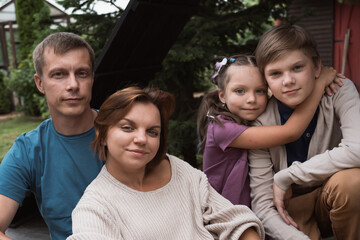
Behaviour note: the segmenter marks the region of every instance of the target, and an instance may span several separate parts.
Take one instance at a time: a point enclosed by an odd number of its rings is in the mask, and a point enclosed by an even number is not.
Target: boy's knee
[[[351,209],[360,211],[360,168],[351,168],[353,169],[348,169],[340,171],[331,176],[327,182],[324,187],[324,191],[326,191],[328,195],[328,201],[331,201],[331,205],[336,208],[346,208],[349,210]]]

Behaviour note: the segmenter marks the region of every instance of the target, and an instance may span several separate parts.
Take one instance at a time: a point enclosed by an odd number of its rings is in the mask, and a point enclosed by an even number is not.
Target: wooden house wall
[[[318,51],[321,57],[323,64],[329,66],[333,66],[333,44],[334,14],[334,2],[330,0],[293,0],[291,5],[289,6],[288,13],[292,21],[295,21],[295,24],[300,25],[307,29],[314,37],[317,43],[318,47]]]

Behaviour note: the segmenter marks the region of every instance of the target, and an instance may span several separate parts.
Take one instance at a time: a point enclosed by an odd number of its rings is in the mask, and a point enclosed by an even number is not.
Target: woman
[[[95,151],[106,163],[98,176],[88,187],[72,214],[73,222],[73,234],[68,240],[83,239],[184,239],[255,239],[264,238],[264,231],[261,223],[251,210],[245,206],[235,206],[216,192],[209,184],[205,175],[185,162],[173,156],[165,154],[167,145],[168,123],[170,116],[173,111],[175,103],[173,96],[158,89],[150,88],[143,90],[135,87],[131,87],[117,92],[110,96],[102,105],[95,123],[96,136],[92,145]]]

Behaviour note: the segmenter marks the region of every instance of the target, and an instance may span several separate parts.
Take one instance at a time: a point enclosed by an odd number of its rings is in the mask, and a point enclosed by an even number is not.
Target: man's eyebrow
[[[66,69],[62,67],[56,67],[54,68],[49,70],[49,73],[51,73],[59,71],[66,71]]]

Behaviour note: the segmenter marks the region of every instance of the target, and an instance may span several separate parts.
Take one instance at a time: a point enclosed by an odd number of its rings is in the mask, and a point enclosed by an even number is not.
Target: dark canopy
[[[140,86],[146,86],[150,80],[154,77],[155,73],[161,69],[161,64],[164,58],[186,23],[195,12],[198,6],[198,0],[131,0],[116,24],[112,33],[96,62],[95,69],[95,80],[93,88],[93,96],[91,106],[98,109],[102,103],[106,98],[117,90],[129,85],[136,84]]]

